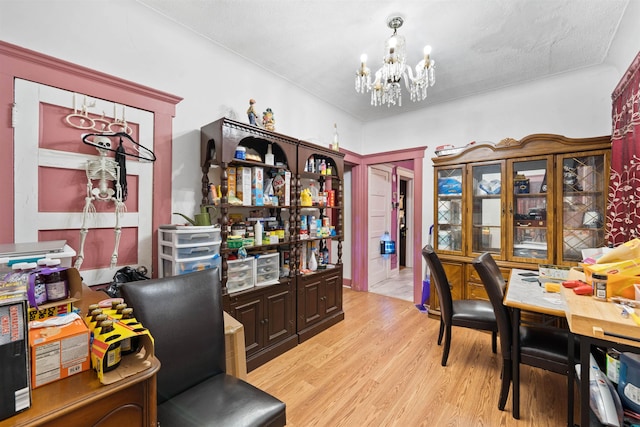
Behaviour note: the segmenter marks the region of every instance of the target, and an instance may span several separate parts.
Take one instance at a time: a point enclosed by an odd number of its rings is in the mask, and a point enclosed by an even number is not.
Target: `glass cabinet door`
[[[561,168],[558,172],[562,199],[561,222],[563,226],[558,244],[562,251],[560,259],[561,263],[574,263],[583,261],[582,249],[601,247],[605,245],[605,222],[606,196],[608,188],[608,178],[603,171],[609,170],[608,161],[608,152],[598,152],[591,155],[581,157],[575,153],[561,157]]]
[[[462,215],[463,181],[463,167],[443,169],[437,169],[436,178],[436,221],[433,239],[433,245],[436,250],[461,253],[463,248],[462,237]]]
[[[471,167],[471,174],[473,183],[471,199],[472,203],[471,236],[471,251],[474,255],[489,251],[502,260],[502,234],[503,220],[505,213],[504,204],[502,199],[503,171],[504,162],[489,164],[475,165]]]
[[[547,212],[548,199],[549,195],[546,188],[552,188],[550,178],[547,173],[552,163],[552,156],[511,162],[511,193],[513,198],[510,207],[510,218],[513,223],[512,243],[509,247],[511,260],[529,262],[550,263],[554,255],[550,249],[553,245],[548,244],[553,235],[552,212]]]

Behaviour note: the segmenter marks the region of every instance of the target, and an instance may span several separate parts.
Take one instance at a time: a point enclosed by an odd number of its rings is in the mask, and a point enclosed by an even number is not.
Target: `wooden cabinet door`
[[[288,287],[274,287],[275,292],[271,292],[265,295],[265,310],[264,329],[266,330],[265,343],[266,347],[285,338],[291,336],[294,332],[293,323],[290,319],[294,318],[291,307],[291,293]]]
[[[334,313],[342,310],[342,272],[336,268],[336,271],[325,277],[324,295],[320,298],[324,298],[324,312],[325,316],[329,316]]]
[[[319,321],[324,315],[324,306],[321,299],[323,292],[323,282],[319,276],[311,276],[309,277],[300,277],[298,282],[299,286],[298,295],[298,323],[297,327],[299,331]]]
[[[247,356],[254,354],[264,347],[264,335],[263,330],[265,322],[264,323],[263,305],[263,296],[254,294],[247,294],[249,295],[237,297],[236,303],[232,302],[232,312],[229,314],[244,325],[245,345]]]

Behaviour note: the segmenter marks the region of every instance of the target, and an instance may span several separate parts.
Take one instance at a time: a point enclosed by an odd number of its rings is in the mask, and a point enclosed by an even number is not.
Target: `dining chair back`
[[[502,360],[502,380],[498,406],[500,410],[504,410],[509,392],[510,383],[513,383],[513,408],[512,417],[519,419],[519,398],[520,364],[544,369],[553,372],[565,375],[569,373],[569,359],[568,355],[569,339],[574,340],[567,329],[545,326],[530,326],[514,325],[510,311],[503,302],[506,285],[503,275],[491,254],[487,252],[474,259],[472,263],[483,283],[486,291],[493,306],[499,330]],[[573,411],[573,376],[568,376],[568,391],[569,411]],[[579,351],[576,346],[576,355]]]
[[[422,254],[429,268],[440,305],[440,326],[438,340],[438,345],[441,345],[444,336],[444,349],[441,364],[446,366],[450,349],[452,326],[463,327],[485,331],[490,331],[492,335],[492,350],[495,354],[497,350],[497,337],[498,327],[492,305],[488,301],[480,300],[454,300],[451,293],[451,287],[444,268],[438,256],[431,245],[426,245],[422,250]]]

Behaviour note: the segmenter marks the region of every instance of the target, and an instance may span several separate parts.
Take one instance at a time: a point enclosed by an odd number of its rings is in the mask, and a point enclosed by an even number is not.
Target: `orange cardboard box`
[[[67,325],[41,328],[29,328],[29,339],[31,359],[31,383],[33,388],[88,370],[90,366],[89,343],[89,331],[82,319],[77,319]]]

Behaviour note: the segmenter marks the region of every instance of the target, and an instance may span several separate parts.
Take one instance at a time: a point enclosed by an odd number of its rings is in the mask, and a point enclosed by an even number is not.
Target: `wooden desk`
[[[23,412],[0,422],[0,427],[11,426],[85,426],[94,425],[120,427],[127,426],[139,426],[156,427],[156,408],[156,374],[160,367],[160,362],[154,357],[149,369],[110,385],[101,385],[93,369],[37,388],[32,391],[32,406]],[[101,292],[96,292],[83,285],[83,294],[80,306],[83,314],[90,303],[99,301],[109,297]]]
[[[563,288],[561,293],[566,302],[566,315],[570,330],[573,334],[580,335],[580,345],[581,379],[589,378],[589,370],[591,346],[596,345],[608,347],[614,346],[621,351],[640,352],[640,327],[630,318],[621,317],[621,310],[612,303],[599,301],[587,296],[578,296],[572,290]],[[589,381],[581,380],[580,385],[581,426],[590,426],[589,392]]]
[[[538,281],[528,281],[522,280],[529,276],[523,276],[522,274],[538,273],[536,271],[512,269],[510,275],[503,303],[512,309],[512,360],[519,360],[519,339],[522,310],[534,313],[564,318],[566,306],[564,298],[558,293],[547,293]],[[573,391],[574,371],[569,368],[568,383],[568,408],[573,408]],[[519,418],[519,389],[513,388],[513,414],[515,418]],[[513,380],[519,384],[519,363],[513,363],[512,376]],[[568,414],[568,425],[573,427],[573,410],[569,409]],[[573,340],[570,340],[570,360],[573,360]]]

